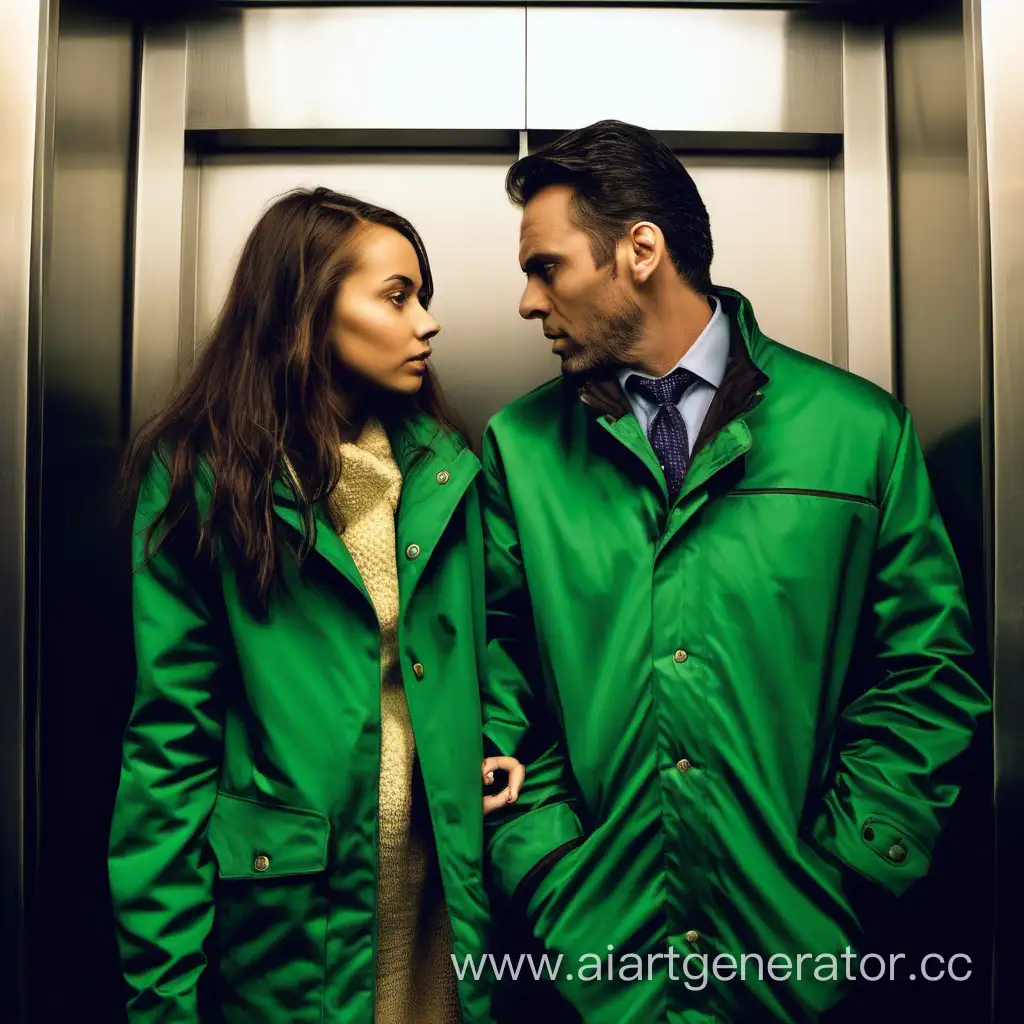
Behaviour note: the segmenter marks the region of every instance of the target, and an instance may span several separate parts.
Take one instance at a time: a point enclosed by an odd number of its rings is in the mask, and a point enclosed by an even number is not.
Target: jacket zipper
[[[874,501],[864,496],[842,492],[797,488],[736,488],[725,493],[729,495],[744,494],[787,494],[806,495],[862,503],[874,507],[878,507]]]

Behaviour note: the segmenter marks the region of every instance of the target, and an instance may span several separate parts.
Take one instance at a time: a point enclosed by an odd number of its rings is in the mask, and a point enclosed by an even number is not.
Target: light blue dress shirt
[[[690,455],[714,396],[723,379],[728,359],[730,342],[730,328],[728,318],[716,296],[710,298],[716,309],[708,325],[672,370],[682,367],[701,378],[684,393],[678,404],[686,429]],[[627,379],[633,375],[655,379],[635,369],[625,367],[617,373],[619,381],[646,436],[651,422],[659,407],[634,389],[627,388]]]

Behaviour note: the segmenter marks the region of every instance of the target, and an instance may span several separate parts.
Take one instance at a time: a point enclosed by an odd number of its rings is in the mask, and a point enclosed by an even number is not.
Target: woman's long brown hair
[[[218,546],[238,571],[243,591],[256,610],[266,611],[269,592],[278,572],[281,550],[273,509],[273,483],[286,455],[299,479],[293,495],[304,526],[304,538],[295,551],[300,563],[315,542],[314,505],[331,493],[341,475],[340,444],[353,437],[370,412],[386,419],[423,411],[448,432],[466,434],[429,370],[417,395],[405,400],[364,388],[340,367],[328,336],[337,289],[358,260],[357,235],[372,223],[393,228],[409,240],[417,253],[423,282],[419,300],[426,306],[432,297],[433,283],[424,244],[411,224],[396,213],[324,188],[295,190],[276,200],[263,214],[245,242],[223,309],[191,372],[164,409],[141,428],[128,447],[121,467],[121,508],[134,509],[143,480],[157,458],[163,462],[170,476],[169,500],[146,531],[147,559],[175,533],[189,533],[195,557],[206,556],[212,565]],[[207,514],[199,516],[195,482],[203,459],[212,474],[212,499]]]

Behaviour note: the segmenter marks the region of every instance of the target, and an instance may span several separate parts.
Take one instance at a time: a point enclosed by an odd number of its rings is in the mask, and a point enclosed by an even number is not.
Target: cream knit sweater
[[[397,654],[399,598],[396,555],[396,513],[403,479],[382,424],[371,418],[355,442],[342,445],[342,476],[328,503],[334,522],[343,524],[341,536],[354,561],[377,614],[381,632],[381,750],[379,796],[379,872],[378,901],[377,1024],[457,1024],[461,1019],[456,979],[451,959],[452,941],[437,864],[436,853]]]

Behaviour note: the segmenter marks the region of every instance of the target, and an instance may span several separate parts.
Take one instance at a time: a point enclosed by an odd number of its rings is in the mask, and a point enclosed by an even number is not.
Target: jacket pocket
[[[287,1021],[291,1024],[319,1024],[322,1020],[325,980],[327,976],[326,941],[331,904],[328,853],[330,823],[326,817],[314,811],[266,803],[222,792],[218,795],[207,831],[207,843],[216,863],[214,936],[208,945],[210,968],[208,979],[223,1021]]]
[[[873,508],[878,508],[878,503],[867,496],[830,490],[801,488],[772,487],[774,488],[735,488],[726,492],[724,496],[762,495],[796,495],[822,498],[867,505]]]
[[[314,811],[265,803],[223,792],[217,796],[207,832],[207,838],[217,864],[218,876],[224,880],[252,879],[256,880],[317,873],[326,870],[330,824],[326,816]]]

